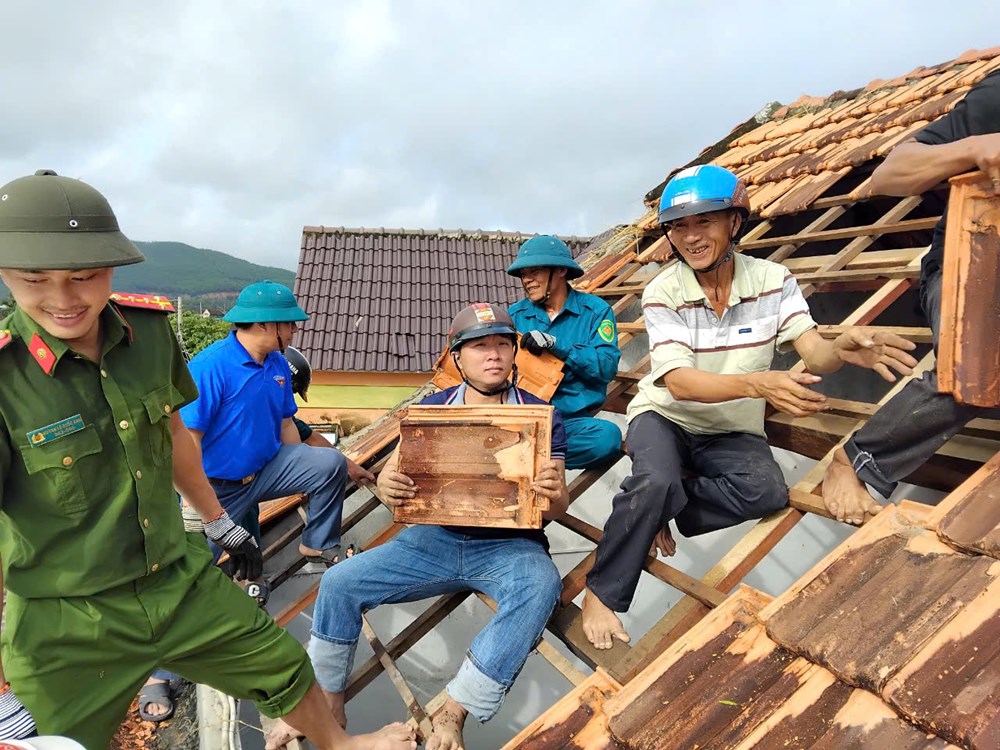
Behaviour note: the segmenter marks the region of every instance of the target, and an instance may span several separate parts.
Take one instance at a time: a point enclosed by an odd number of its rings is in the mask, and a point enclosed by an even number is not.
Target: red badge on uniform
[[[51,374],[56,362],[56,357],[53,352],[37,333],[33,335],[29,345],[29,352],[46,374]]]
[[[0,349],[4,348],[7,345],[12,341],[12,337],[9,330],[0,330]]]

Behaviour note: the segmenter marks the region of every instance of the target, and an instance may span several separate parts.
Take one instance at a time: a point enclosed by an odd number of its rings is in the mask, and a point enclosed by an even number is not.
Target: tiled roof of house
[[[451,318],[464,305],[481,300],[510,305],[523,295],[519,282],[504,272],[529,234],[459,230],[415,231],[402,229],[323,227],[304,227],[294,290],[299,302],[311,316],[295,340],[315,369],[337,371],[429,372],[441,350]],[[589,238],[563,237],[577,256],[591,244]]]
[[[693,163],[709,162],[731,169],[747,182],[752,209],[765,219],[804,210],[832,186],[859,167],[877,158],[884,157],[892,148],[951,109],[975,83],[1000,66],[1000,47],[981,51],[972,50],[951,61],[928,67],[921,67],[891,80],[876,80],[857,90],[836,92],[826,97],[805,96],[764,116],[741,125],[720,143],[705,149]],[[866,180],[856,186],[851,196],[857,199],[870,197]],[[658,198],[662,185],[647,195],[648,200]]]

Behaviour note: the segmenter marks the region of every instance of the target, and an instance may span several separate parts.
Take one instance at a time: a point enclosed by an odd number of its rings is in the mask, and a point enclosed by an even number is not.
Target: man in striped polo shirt
[[[614,638],[627,642],[629,637],[616,613],[628,610],[647,555],[656,550],[670,556],[676,548],[668,526],[673,519],[684,536],[702,534],[764,516],[787,505],[786,484],[764,436],[765,403],[793,416],[805,416],[825,409],[826,397],[810,388],[822,379],[816,374],[837,371],[845,362],[874,370],[889,381],[895,380],[892,370],[908,375],[916,362],[908,353],[913,344],[895,335],[869,335],[863,328],[850,328],[833,341],[822,339],[794,277],[780,264],[735,253],[735,246],[749,218],[746,186],[729,171],[711,164],[682,170],[668,183],[661,198],[659,222],[680,261],[668,267],[646,288],[641,302],[650,343],[651,371],[642,381],[628,411],[627,447],[634,466],[615,498],[587,585],[583,608],[583,630],[596,648],[611,648]],[[809,372],[771,371],[774,352],[795,348]]]

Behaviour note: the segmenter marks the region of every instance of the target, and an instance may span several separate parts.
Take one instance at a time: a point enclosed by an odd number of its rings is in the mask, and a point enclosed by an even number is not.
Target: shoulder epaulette
[[[111,301],[121,306],[144,309],[156,310],[167,313],[176,311],[168,298],[160,295],[149,295],[129,293],[112,293],[110,297]]]
[[[10,330],[0,330],[0,350],[6,347],[13,340]]]

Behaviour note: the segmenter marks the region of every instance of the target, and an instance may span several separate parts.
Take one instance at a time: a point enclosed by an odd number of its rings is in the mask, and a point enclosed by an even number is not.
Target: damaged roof
[[[451,319],[461,307],[476,302],[493,302],[508,306],[523,296],[519,281],[505,273],[522,243],[532,235],[522,233],[455,230],[418,230],[308,226],[304,228],[294,291],[300,304],[310,315],[295,341],[316,370],[341,371],[430,372],[443,344]],[[575,255],[580,255],[591,243],[590,238],[562,237]]]
[[[974,84],[1000,65],[1000,47],[984,50],[971,50],[953,60],[929,67],[922,66],[891,80],[876,80],[856,90],[836,92],[826,97],[805,96],[760,118],[752,119],[733,130],[728,137],[704,150],[691,164],[712,163],[732,170],[747,183],[753,212],[766,219],[805,210],[828,189],[871,160],[883,157],[895,146],[950,110]],[[865,173],[861,174],[851,196],[856,199],[871,197]],[[658,199],[666,180],[646,196],[649,203]]]

